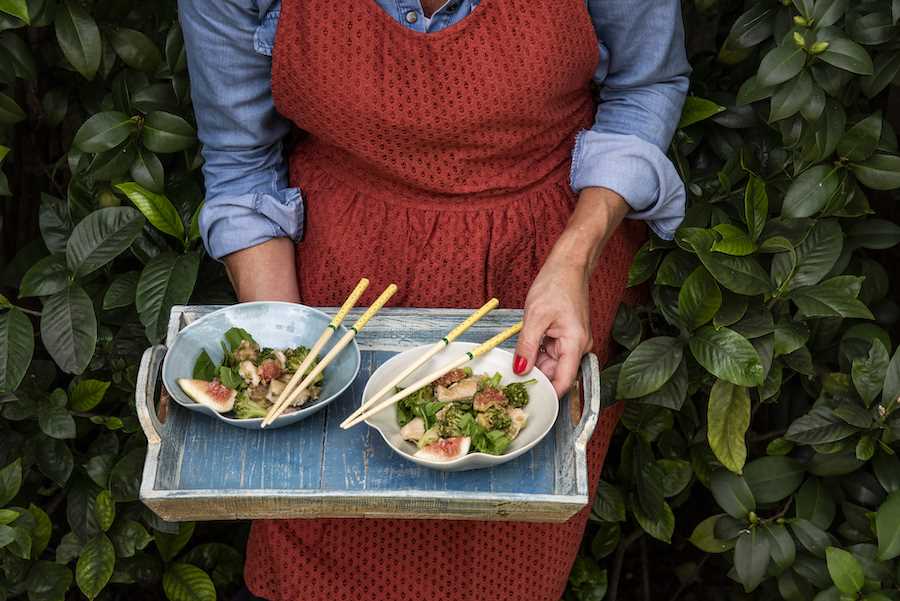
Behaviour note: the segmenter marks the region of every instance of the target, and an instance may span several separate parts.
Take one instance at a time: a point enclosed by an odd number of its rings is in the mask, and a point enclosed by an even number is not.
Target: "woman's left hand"
[[[591,334],[589,310],[589,275],[584,268],[571,265],[562,260],[547,259],[526,297],[523,329],[519,335],[514,370],[518,374],[524,373],[534,365],[550,378],[558,395],[562,396],[570,387],[575,379],[581,358],[593,345]]]
[[[594,346],[591,334],[589,287],[590,279],[605,243],[631,209],[620,195],[611,190],[603,188],[586,188],[580,193],[579,200],[566,228],[554,246],[531,287],[525,301],[524,326],[519,335],[513,367],[515,374],[523,374],[536,366],[551,379],[558,396],[565,394],[574,382],[582,356]]]

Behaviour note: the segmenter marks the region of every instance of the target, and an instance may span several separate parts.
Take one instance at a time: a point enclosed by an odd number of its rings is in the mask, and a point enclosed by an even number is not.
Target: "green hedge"
[[[691,193],[688,215],[674,242],[651,240],[631,268],[631,285],[647,285],[653,303],[619,310],[613,334],[622,350],[602,374],[605,394],[628,400],[566,598],[579,601],[639,597],[642,588],[707,598],[750,593],[758,599],[898,599],[900,547],[900,411],[900,357],[895,342],[898,314],[881,251],[900,243],[900,226],[874,215],[869,201],[896,202],[900,168],[895,132],[883,115],[900,77],[900,0],[693,1],[685,3],[694,83],[671,154]],[[137,360],[148,343],[161,341],[172,304],[232,300],[220,267],[203,255],[196,226],[203,187],[183,47],[173,4],[120,0],[0,0],[0,161],[0,196],[21,215],[37,214],[40,233],[3,267],[0,326],[0,600],[27,596],[31,601],[114,596],[128,586],[175,601],[224,597],[240,582],[242,536],[225,527],[163,524],[136,500],[145,444],[132,409]]]

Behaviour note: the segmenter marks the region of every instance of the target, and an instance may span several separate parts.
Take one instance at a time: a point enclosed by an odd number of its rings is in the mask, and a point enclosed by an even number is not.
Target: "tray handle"
[[[583,357],[580,370],[581,376],[582,414],[574,434],[575,444],[581,448],[585,448],[596,426],[600,410],[601,400],[599,378],[599,362],[597,356],[593,353],[588,353]]]
[[[141,359],[136,388],[136,410],[139,422],[150,444],[160,444],[163,427],[156,414],[155,401],[158,395],[160,386],[159,370],[167,349],[164,345],[157,345],[149,348],[145,351]]]

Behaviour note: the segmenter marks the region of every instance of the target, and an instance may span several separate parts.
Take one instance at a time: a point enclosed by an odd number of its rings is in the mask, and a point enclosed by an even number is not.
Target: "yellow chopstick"
[[[346,424],[340,425],[344,429],[348,429],[362,422],[402,399],[414,393],[449,372],[460,367],[491,350],[512,336],[516,334],[522,329],[524,323],[520,321],[452,362],[437,370],[421,378],[406,388],[386,399],[373,408],[366,411]]]
[[[298,397],[350,342],[365,326],[368,322],[388,301],[397,291],[397,284],[390,284],[369,308],[360,316],[356,322],[311,371],[289,396],[282,395],[271,409],[260,426],[264,428],[273,422]]]
[[[499,299],[492,298],[485,304],[436,343],[410,365],[393,378],[380,390],[372,396],[345,419],[341,424],[343,427],[376,403],[386,394],[393,390],[395,386],[444,349],[483,317],[499,305]]]
[[[362,278],[329,323],[291,378],[285,388],[277,398],[276,403],[281,399],[287,397],[301,380],[303,375],[321,351],[324,346],[345,318],[349,311],[353,308],[369,285],[369,279]]]

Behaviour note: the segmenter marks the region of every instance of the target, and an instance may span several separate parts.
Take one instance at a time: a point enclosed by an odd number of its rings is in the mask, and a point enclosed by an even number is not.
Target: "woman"
[[[394,303],[420,307],[475,307],[494,294],[507,306],[525,308],[525,326],[519,337],[513,368],[518,373],[541,368],[561,395],[572,385],[582,353],[593,348],[603,356],[613,316],[623,296],[630,259],[645,238],[643,220],[661,237],[670,238],[684,211],[684,189],[665,155],[688,87],[678,0],[300,0],[183,0],[181,9],[200,138],[204,144],[207,201],[200,218],[204,241],[212,257],[224,260],[240,300],[277,299],[323,305],[338,305],[362,274],[373,280],[366,303],[391,280],[401,286]],[[586,511],[564,524],[536,524],[398,520],[300,520],[255,522],[247,549],[246,581],[253,594],[280,600],[384,599],[553,600],[560,598],[585,525]],[[615,413],[607,412],[589,452],[592,489],[596,484]],[[305,133],[283,157],[283,142],[292,125]],[[591,80],[601,85],[599,109],[591,98]]]

